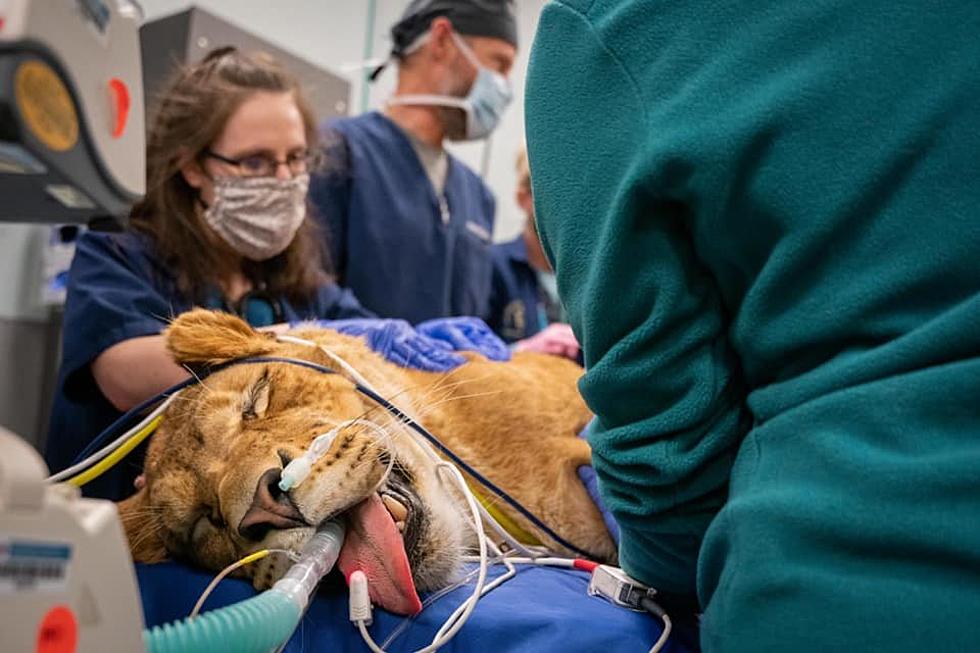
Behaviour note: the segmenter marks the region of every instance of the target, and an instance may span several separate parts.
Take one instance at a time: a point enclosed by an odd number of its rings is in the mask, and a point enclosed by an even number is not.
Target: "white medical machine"
[[[93,224],[120,219],[144,189],[145,133],[139,38],[140,8],[127,0],[0,0],[0,221]],[[134,571],[116,508],[112,502],[84,499],[74,487],[45,483],[48,471],[39,455],[27,443],[0,427],[0,651],[51,653],[143,650],[143,619]]]
[[[121,217],[145,189],[145,132],[139,32],[141,9],[130,0],[0,0],[0,221],[92,224]]]
[[[41,458],[30,445],[0,427],[0,650],[14,652],[63,653],[97,651],[142,651],[143,618],[135,574],[116,508],[113,502],[81,498],[77,489],[66,484],[50,485],[45,482],[48,472]]]

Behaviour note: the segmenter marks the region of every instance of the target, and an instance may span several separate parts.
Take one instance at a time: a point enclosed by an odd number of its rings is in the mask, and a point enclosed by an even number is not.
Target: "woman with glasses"
[[[148,138],[146,197],[132,209],[128,230],[115,234],[89,232],[80,238],[71,270],[64,324],[64,351],[47,450],[48,463],[54,470],[67,466],[89,441],[124,412],[187,377],[188,373],[169,358],[161,333],[170,319],[196,305],[235,312],[257,328],[307,319],[370,317],[349,292],[338,288],[324,272],[315,223],[307,215],[306,199],[311,162],[309,153],[317,135],[315,119],[295,80],[271,61],[226,48],[213,52],[200,64],[181,70],[163,97]],[[114,470],[88,488],[95,494],[117,498],[129,492],[139,464],[132,463],[129,469]]]

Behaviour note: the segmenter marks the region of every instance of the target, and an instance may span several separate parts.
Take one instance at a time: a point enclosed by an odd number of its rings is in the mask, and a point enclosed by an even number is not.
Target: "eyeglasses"
[[[307,151],[293,153],[287,156],[285,160],[279,160],[265,154],[256,154],[234,159],[219,154],[208,149],[204,151],[204,155],[237,168],[242,176],[253,177],[267,177],[275,176],[280,165],[286,165],[290,172],[294,176],[305,173],[312,169],[314,161],[314,155]]]

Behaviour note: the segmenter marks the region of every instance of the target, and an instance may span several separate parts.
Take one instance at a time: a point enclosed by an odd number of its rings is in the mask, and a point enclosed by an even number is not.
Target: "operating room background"
[[[282,48],[351,80],[350,114],[380,108],[395,87],[396,73],[392,66],[373,84],[365,84],[363,71],[344,70],[348,65],[387,55],[390,45],[388,30],[408,4],[408,0],[196,0],[139,0],[149,21],[196,5],[254,33]],[[515,94],[514,101],[490,140],[488,157],[484,163],[484,143],[453,145],[450,150],[478,171],[486,170],[485,178],[498,199],[496,241],[514,237],[521,229],[523,218],[513,199],[515,183],[514,157],[524,138],[523,89],[530,45],[545,0],[518,0],[514,3],[518,11],[520,48],[511,79]]]
[[[344,77],[351,81],[350,114],[380,108],[393,90],[397,76],[392,67],[374,84],[364,84],[364,70],[352,70],[348,65],[387,55],[389,45],[388,29],[397,19],[410,0],[150,0],[139,0],[149,21],[196,5],[262,37],[281,48]],[[57,363],[59,332],[41,298],[43,282],[43,256],[49,228],[37,225],[0,224],[0,363],[0,423],[42,447],[53,382],[53,368]],[[516,98],[489,142],[452,145],[451,151],[483,174],[498,199],[495,241],[514,238],[521,229],[524,219],[513,199],[516,176],[513,160],[524,139],[523,88],[530,44],[545,0],[516,0],[521,46],[511,78]]]

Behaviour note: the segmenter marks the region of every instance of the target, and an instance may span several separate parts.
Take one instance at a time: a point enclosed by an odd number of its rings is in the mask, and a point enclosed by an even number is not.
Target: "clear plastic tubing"
[[[144,642],[148,653],[210,653],[217,650],[228,650],[246,653],[267,653],[285,644],[296,628],[318,584],[335,565],[345,536],[345,527],[340,521],[332,521],[320,528],[302,549],[300,560],[268,591],[236,604],[208,612],[192,620],[186,619],[144,631]]]

